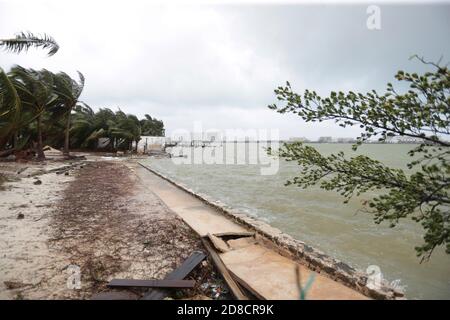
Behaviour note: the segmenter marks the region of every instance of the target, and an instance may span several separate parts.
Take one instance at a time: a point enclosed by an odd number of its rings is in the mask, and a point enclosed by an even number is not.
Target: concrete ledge
[[[367,286],[368,275],[365,273],[356,269],[345,263],[335,259],[301,241],[297,240],[290,236],[264,222],[233,209],[220,202],[205,195],[197,192],[161,173],[153,169],[138,162],[139,165],[156,175],[195,197],[222,213],[236,222],[255,232],[258,239],[268,246],[273,248],[282,255],[290,258],[306,266],[317,273],[325,274],[330,278],[358,291],[367,296],[376,299],[386,299],[390,300],[405,299],[404,293],[393,287],[384,279],[378,288],[374,288]]]

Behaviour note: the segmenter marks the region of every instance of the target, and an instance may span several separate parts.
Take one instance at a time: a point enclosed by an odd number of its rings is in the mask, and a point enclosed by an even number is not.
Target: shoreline
[[[186,186],[141,163],[142,157],[109,158],[86,154],[86,160],[66,161],[54,161],[50,159],[45,163],[4,163],[0,169],[8,170],[17,177],[3,183],[0,196],[4,201],[0,216],[1,239],[5,244],[2,250],[5,255],[0,264],[3,275],[0,279],[0,296],[9,299],[85,299],[97,293],[107,290],[106,283],[114,277],[137,278],[161,278],[171,270],[194,249],[204,248],[199,239],[207,233],[215,234],[214,227],[205,223],[201,232],[177,213],[158,196],[159,186],[149,186],[138,174],[137,169],[154,174],[185,194],[176,201],[186,206],[187,196],[195,198],[224,219],[216,226],[223,227],[223,222],[230,228],[253,231],[255,239],[261,246],[314,272],[320,277],[326,277],[367,297],[378,299],[404,299],[403,295],[384,282],[380,288],[372,289],[367,286],[367,275],[286,234],[264,222],[233,209],[203,194],[197,193]],[[225,285],[215,278],[218,274],[209,259],[194,276],[202,273],[200,287],[207,285],[203,288],[179,297],[189,299],[195,294],[207,298],[215,298],[211,288],[222,288],[220,298],[227,298]],[[83,290],[70,290],[66,288],[67,266],[75,264],[81,266],[83,285]],[[175,191],[165,190],[174,198],[180,197]],[[170,232],[181,229],[180,239]],[[148,260],[148,254],[154,251],[155,258]],[[25,219],[17,217],[24,209]],[[136,298],[143,293],[132,291]],[[56,193],[49,201],[50,193]],[[39,179],[41,183],[33,183]],[[159,266],[165,266],[159,271]]]
[[[355,290],[371,298],[392,300],[399,299],[405,299],[404,293],[392,287],[387,281],[383,279],[378,289],[367,285],[368,279],[367,274],[355,268],[344,262],[338,260],[303,242],[298,240],[265,222],[234,209],[217,200],[213,199],[207,195],[196,192],[187,186],[148,166],[144,165],[138,161],[137,163],[142,167],[187,193],[193,196],[239,224],[255,232],[258,238],[281,255],[294,260],[301,264],[318,273],[324,273],[331,279]]]

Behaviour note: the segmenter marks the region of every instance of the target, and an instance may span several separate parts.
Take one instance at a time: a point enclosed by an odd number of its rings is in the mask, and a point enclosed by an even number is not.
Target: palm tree
[[[96,143],[98,139],[103,137],[107,137],[107,129],[103,128],[101,121],[98,120],[100,112],[95,113],[87,104],[83,104],[81,105],[76,105],[75,112],[73,116],[73,120],[71,124],[70,132],[71,136],[71,144],[72,144],[78,147],[85,148],[87,147],[94,148],[96,147]]]
[[[0,47],[3,47],[4,49],[15,53],[19,53],[24,50],[27,51],[31,47],[41,47],[48,50],[48,55],[51,56],[55,54],[59,50],[59,46],[53,38],[45,34],[41,36],[39,35],[35,35],[30,32],[25,33],[20,31],[14,38],[6,39],[0,39]]]
[[[146,114],[144,119],[140,120],[140,124],[142,128],[142,135],[155,136],[163,136],[164,134],[164,125],[162,121],[156,119],[151,117],[150,115]]]
[[[38,71],[31,69],[26,69],[20,66],[14,66],[10,73],[14,80],[15,80],[16,90],[20,97],[22,105],[30,109],[33,113],[36,120],[37,136],[37,144],[36,148],[38,160],[42,160],[46,158],[43,151],[42,128],[42,118],[45,111],[55,104],[57,96],[53,92],[53,74],[45,69]]]
[[[54,82],[55,93],[58,95],[58,102],[66,111],[66,121],[65,132],[64,147],[63,151],[64,155],[69,156],[70,138],[70,129],[71,113],[73,109],[77,104],[80,96],[84,88],[85,79],[82,73],[78,71],[80,81],[78,82],[72,79],[70,76],[63,72],[61,72],[55,75]]]
[[[21,100],[16,90],[16,86],[4,71],[0,67],[0,148],[3,149],[8,144],[11,134],[14,136],[11,150],[3,151],[0,155],[3,156],[15,151],[18,147],[18,132],[21,126],[32,121],[26,117],[30,113],[22,113],[22,107]],[[53,38],[45,34],[41,36],[28,32],[22,32],[17,34],[14,38],[4,39],[0,39],[0,48],[16,53],[19,53],[24,50],[26,51],[31,47],[41,47],[48,50],[48,55],[52,56],[59,50],[59,46]],[[38,149],[41,159],[43,156],[42,148]],[[41,143],[42,145],[42,136]]]
[[[130,150],[133,142],[137,143],[140,139],[141,133],[141,127],[139,119],[134,115],[126,114],[120,110],[115,113],[109,109],[101,109],[95,113],[88,105],[78,105],[75,110],[73,117],[72,125],[70,130],[71,136],[73,140],[73,144],[82,147],[93,147],[93,144],[100,138],[108,138],[110,141],[110,146],[114,149],[126,149]]]
[[[13,152],[17,142],[17,131],[19,127],[19,120],[21,113],[21,101],[11,78],[0,68],[0,149],[3,149],[12,135],[14,135],[13,148],[9,151]]]

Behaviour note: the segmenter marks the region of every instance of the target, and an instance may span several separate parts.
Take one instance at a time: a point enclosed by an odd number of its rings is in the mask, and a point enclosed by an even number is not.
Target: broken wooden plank
[[[225,253],[223,252],[228,252],[230,249],[225,241],[218,237],[209,233],[207,235],[214,247],[220,252]]]
[[[194,280],[149,280],[127,279],[113,279],[106,285],[111,288],[118,287],[138,287],[159,288],[192,288],[196,285]]]
[[[231,276],[221,259],[217,253],[210,244],[207,239],[203,238],[202,237],[202,241],[205,247],[208,251],[215,265],[230,289],[234,297],[239,300],[248,300],[248,297],[243,293],[241,289]]]
[[[166,280],[181,280],[185,278],[198,264],[206,258],[206,256],[203,252],[199,251],[194,251],[191,256],[184,261],[182,265],[173,271],[164,278]],[[140,299],[145,300],[160,300],[168,296],[170,291],[166,289],[151,289]]]

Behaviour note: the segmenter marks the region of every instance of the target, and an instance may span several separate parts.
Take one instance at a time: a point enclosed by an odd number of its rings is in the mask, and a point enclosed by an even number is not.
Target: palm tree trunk
[[[65,136],[64,148],[63,153],[65,156],[69,156],[69,145],[70,141],[69,140],[70,126],[71,112],[72,108],[69,108],[69,109],[66,121]]]
[[[45,155],[43,151],[42,132],[42,123],[41,116],[40,114],[37,118],[37,132],[38,136],[37,143],[37,156],[38,160],[43,160],[45,159]]]
[[[0,137],[0,150],[5,149],[8,144],[9,141],[8,141],[7,137]]]

